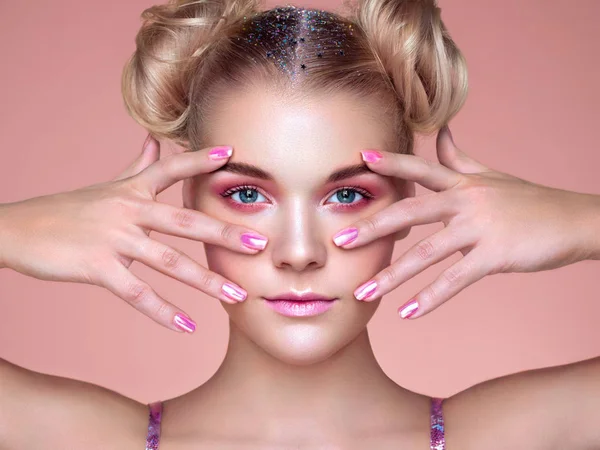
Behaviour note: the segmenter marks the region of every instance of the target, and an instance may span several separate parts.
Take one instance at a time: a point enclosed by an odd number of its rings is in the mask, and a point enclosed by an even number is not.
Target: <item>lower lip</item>
[[[321,314],[332,308],[333,305],[336,300],[324,301],[320,300],[310,301],[271,300],[266,300],[266,305],[283,315],[293,317],[300,317],[313,316]]]

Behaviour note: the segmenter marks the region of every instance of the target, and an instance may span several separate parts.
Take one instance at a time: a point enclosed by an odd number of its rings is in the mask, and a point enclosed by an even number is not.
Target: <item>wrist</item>
[[[583,201],[580,203],[581,207],[581,216],[580,220],[574,221],[577,227],[572,231],[581,237],[580,241],[580,248],[581,260],[600,260],[600,195],[588,194],[581,194]]]
[[[6,220],[8,204],[0,204],[0,270],[7,267],[5,262],[4,255],[4,251],[6,247],[6,237],[7,231],[6,233],[7,227]]]

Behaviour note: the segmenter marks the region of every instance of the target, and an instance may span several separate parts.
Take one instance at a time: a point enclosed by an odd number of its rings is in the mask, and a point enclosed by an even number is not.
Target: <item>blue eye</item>
[[[353,206],[365,199],[369,200],[374,198],[374,196],[364,189],[357,186],[346,186],[338,189],[329,199],[335,197],[339,202],[332,202],[335,203]],[[229,189],[220,194],[224,198],[230,197],[233,199],[234,195],[239,194],[237,199],[235,199],[234,203],[243,204],[253,204],[257,203],[257,197],[260,196],[264,197],[255,186],[244,185],[242,186],[237,186]],[[357,193],[360,197],[356,203],[355,201]]]
[[[227,191],[223,193],[223,197],[230,197],[236,201],[236,203],[256,203],[256,201],[259,196],[266,200],[265,196],[258,192],[255,188],[248,186],[238,186]]]
[[[357,194],[362,197],[368,198],[369,199],[373,197],[373,196],[363,189],[355,187],[344,187],[337,190],[330,198],[334,197],[342,204],[352,204],[355,199]]]
[[[236,203],[254,203],[259,194],[262,196],[255,187],[249,186],[238,186],[233,188],[229,189],[221,194],[221,196],[226,197],[232,197],[237,194],[239,194],[238,199],[242,201],[236,201]]]

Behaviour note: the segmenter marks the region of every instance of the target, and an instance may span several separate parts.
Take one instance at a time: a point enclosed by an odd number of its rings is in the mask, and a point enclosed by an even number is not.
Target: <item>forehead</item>
[[[302,100],[279,95],[275,92],[255,88],[244,92],[237,92],[222,98],[211,113],[209,126],[208,145],[233,145],[234,151],[230,161],[246,162],[267,169],[278,180],[286,183],[316,181],[330,174],[336,167],[362,162],[359,150],[373,148],[391,151],[391,132],[388,122],[375,103],[362,101],[348,94],[338,94],[326,97],[312,97]]]

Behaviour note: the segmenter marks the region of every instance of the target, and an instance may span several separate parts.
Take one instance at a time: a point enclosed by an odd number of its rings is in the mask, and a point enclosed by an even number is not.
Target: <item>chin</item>
[[[248,336],[268,354],[286,364],[301,366],[307,366],[325,361],[352,341],[357,335],[342,335],[319,325],[296,323],[277,330],[267,336]]]
[[[318,316],[306,317],[289,317],[283,316],[264,305],[262,298],[249,298],[241,304],[235,305],[223,304],[233,325],[255,346],[262,351],[285,364],[299,366],[307,366],[323,362],[342,350],[362,333],[378,307],[379,301],[367,302],[359,302],[349,296],[342,299],[336,300],[337,304],[333,308]]]

